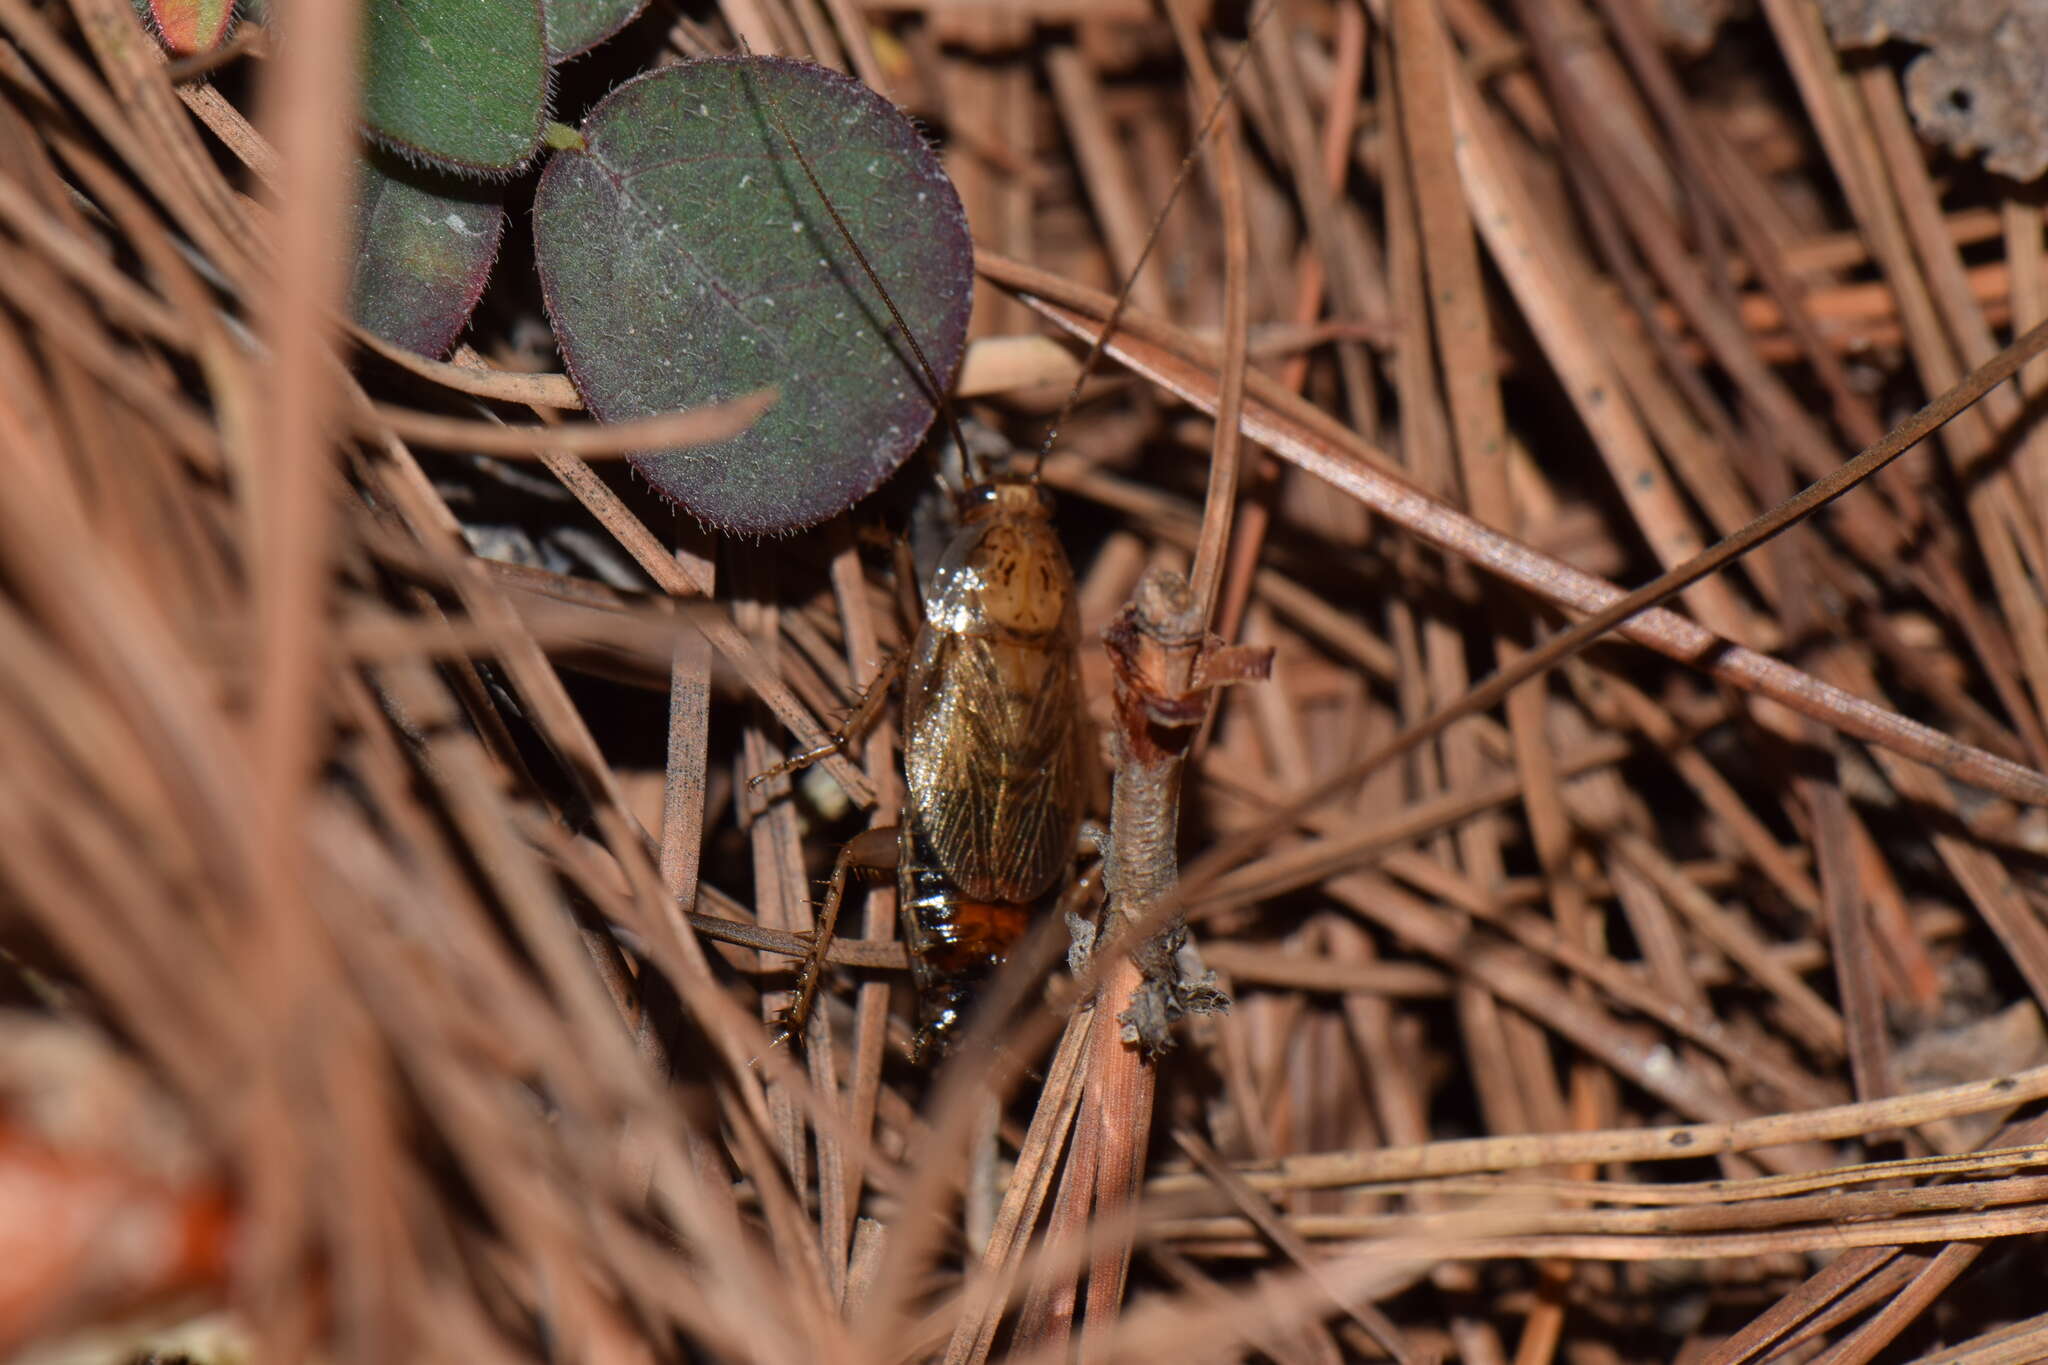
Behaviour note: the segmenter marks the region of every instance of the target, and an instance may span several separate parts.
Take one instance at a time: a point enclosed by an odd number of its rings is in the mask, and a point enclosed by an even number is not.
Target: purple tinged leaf
[[[917,129],[881,97],[848,77],[793,60],[766,58],[702,60],[649,73],[612,92],[582,126],[587,149],[557,153],[542,176],[534,206],[536,254],[549,313],[569,372],[596,417],[618,420],[731,399],[773,384],[781,401],[745,435],[714,445],[633,457],[633,463],[656,487],[713,526],[742,533],[783,534],[850,508],[899,467],[934,421],[934,402],[906,344],[764,109],[771,100],[945,383],[960,362],[971,301],[972,246],[958,196]]]
[[[350,305],[357,323],[386,340],[435,359],[445,355],[463,329],[489,275],[503,235],[507,215],[497,187],[450,180],[379,155],[358,163],[357,232]]]
[[[551,92],[541,0],[371,0],[363,5],[362,119],[374,138],[413,160],[427,162],[457,173],[502,177],[522,169],[538,149]]]
[[[647,0],[544,0],[549,61],[558,63],[580,55],[618,33],[645,8]]]

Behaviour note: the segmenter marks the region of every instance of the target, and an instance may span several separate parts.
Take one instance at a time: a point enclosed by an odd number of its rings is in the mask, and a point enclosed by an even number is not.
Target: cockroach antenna
[[[1164,224],[1228,104],[1232,90],[1252,50],[1260,29],[1275,6],[1275,0],[1268,0],[1255,13],[1247,29],[1245,41],[1218,88],[1217,97],[1206,114],[1166,196],[1151,223],[1137,259],[1116,296],[1109,314],[1093,339],[1069,391],[1036,454],[1029,478],[1037,483],[1046,458],[1078,402],[1083,388],[1119,325],[1131,295],[1132,288],[1158,242]]]
[[[908,343],[935,404],[962,455],[963,467],[973,472],[975,482],[985,481],[986,471],[982,469],[978,455],[971,451],[943,383],[931,366],[919,342],[860,245],[844,221],[809,160],[781,116],[773,93],[756,79],[748,83],[761,97],[761,108],[794,157],[806,179],[866,277],[880,297],[898,331]],[[743,54],[751,58],[755,55],[742,35],[738,43]]]

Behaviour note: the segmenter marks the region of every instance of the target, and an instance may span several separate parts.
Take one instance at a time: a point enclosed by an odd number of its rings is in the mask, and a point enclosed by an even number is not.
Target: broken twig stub
[[[1210,633],[1184,577],[1157,567],[1147,573],[1119,616],[1103,633],[1114,680],[1116,764],[1112,801],[1112,841],[1106,870],[1108,929],[1117,934],[1147,922],[1146,910],[1173,889],[1178,879],[1177,838],[1180,787],[1186,756],[1207,715],[1213,687],[1268,677],[1272,650],[1228,645]],[[1219,1011],[1229,1003],[1207,975],[1183,971],[1184,925],[1178,913],[1130,952],[1142,980],[1128,1008],[1118,1015],[1123,1040],[1155,1056],[1170,1046],[1170,1026],[1184,1014]]]

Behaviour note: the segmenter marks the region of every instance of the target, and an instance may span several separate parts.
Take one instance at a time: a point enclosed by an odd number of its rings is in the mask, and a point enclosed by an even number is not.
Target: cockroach
[[[899,903],[919,998],[918,1052],[941,1051],[956,1034],[975,986],[999,965],[1053,898],[1074,859],[1088,784],[1078,660],[1078,612],[1073,574],[1053,525],[1053,501],[1033,476],[998,478],[969,487],[960,497],[960,527],[924,594],[924,618],[912,646],[904,693],[904,770],[908,795],[898,848]]]
[[[843,846],[781,1030],[794,1037],[805,1024],[849,878],[855,869],[893,870],[920,1011],[912,1055],[923,1059],[941,1054],[958,1035],[970,1000],[1059,893],[1077,848],[1088,787],[1078,659],[1078,611],[1073,574],[1053,525],[1053,501],[1034,476],[1001,476],[973,482],[957,499],[959,524],[922,597],[923,613],[904,666],[882,670],[846,725],[831,740],[756,777],[756,783],[820,757],[870,720],[895,672],[903,672],[905,816],[897,827],[869,830]]]
[[[903,763],[908,798],[901,824],[856,835],[840,852],[793,998],[779,1023],[784,1035],[798,1036],[807,1018],[849,879],[856,869],[893,870],[919,1010],[913,1057],[936,1058],[958,1037],[971,999],[1041,915],[1056,902],[1077,850],[1089,784],[1078,658],[1078,608],[1073,574],[1053,524],[1054,501],[1033,475],[980,478],[957,497],[958,527],[922,596],[923,613],[906,661],[879,673],[848,722],[827,744],[794,757],[754,779],[756,783],[820,757],[870,721],[895,673],[903,672]]]
[[[1053,525],[1053,501],[1033,475],[982,478],[958,496],[959,526],[923,593],[923,618],[909,650],[903,697],[905,813],[897,828],[870,830],[843,846],[782,1029],[794,1036],[806,1020],[848,880],[855,868],[894,869],[919,1010],[913,1056],[936,1057],[957,1037],[974,993],[1058,897],[1077,849],[1089,783],[1078,661],[1079,626],[1074,577]],[[882,672],[848,723],[855,729],[871,716],[894,669]],[[756,782],[822,755],[831,745],[808,751],[761,775]]]

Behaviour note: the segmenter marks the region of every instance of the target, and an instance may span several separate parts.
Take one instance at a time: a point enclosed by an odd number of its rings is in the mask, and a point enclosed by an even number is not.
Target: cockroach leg
[[[888,657],[866,686],[843,722],[820,743],[782,761],[750,778],[748,785],[751,791],[776,777],[801,770],[831,754],[845,752],[854,741],[872,725],[896,680],[901,676],[905,663],[904,656],[899,652]]]
[[[775,1041],[779,1043],[801,1038],[831,947],[848,880],[855,869],[870,871],[894,871],[899,863],[900,831],[895,825],[869,829],[849,840],[840,850],[818,919],[809,937],[809,946],[799,965],[796,984],[790,1003],[780,1012],[775,1025]]]

